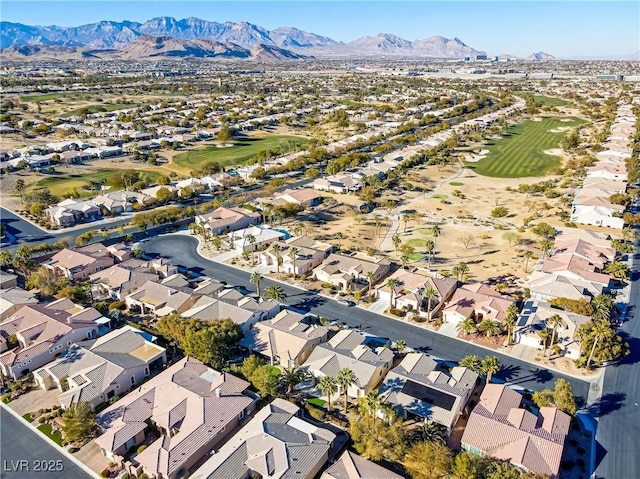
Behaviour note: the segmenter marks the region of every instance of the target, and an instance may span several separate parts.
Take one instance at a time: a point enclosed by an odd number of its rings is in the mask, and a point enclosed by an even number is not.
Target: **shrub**
[[[324,421],[326,416],[324,411],[318,408],[314,407],[309,404],[308,403],[305,407],[309,413],[312,418],[319,421]]]
[[[109,467],[108,467],[101,471],[100,476],[104,478],[108,478],[110,475],[110,471]]]
[[[146,473],[142,473],[142,474],[138,476],[138,479],[149,479],[147,474]]]
[[[37,421],[38,421],[39,425],[40,424],[44,423],[46,419],[45,416],[40,416]]]
[[[130,477],[131,477],[129,473],[126,472],[120,476],[120,479],[130,479]]]
[[[321,287],[324,288],[330,289],[334,287],[333,286],[331,283],[322,282],[324,283],[321,283]]]
[[[406,316],[405,315],[405,311],[401,309],[395,308],[390,308],[389,312],[391,312],[389,313],[395,316],[402,317]]]
[[[137,454],[139,454],[143,452],[147,447],[146,445],[143,445],[139,446],[137,450]]]
[[[116,309],[121,310],[125,310],[126,308],[126,304],[122,301],[114,301],[114,302],[110,304],[108,309],[110,310],[114,310]]]

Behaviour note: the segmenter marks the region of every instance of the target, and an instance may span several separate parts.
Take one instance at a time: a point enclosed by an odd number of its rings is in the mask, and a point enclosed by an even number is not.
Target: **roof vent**
[[[216,397],[221,397],[222,392],[222,388],[219,387],[215,389],[215,393]]]

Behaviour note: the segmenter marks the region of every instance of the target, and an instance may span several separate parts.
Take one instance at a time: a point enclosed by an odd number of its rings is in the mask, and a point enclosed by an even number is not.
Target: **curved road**
[[[458,360],[467,355],[474,354],[482,358],[488,355],[489,351],[473,344],[458,340],[359,308],[343,306],[334,301],[312,292],[277,283],[284,289],[287,295],[286,303],[295,308],[307,312],[311,312],[332,320],[339,320],[352,327],[392,340],[404,339],[409,347],[415,348],[445,360]],[[193,271],[255,292],[255,286],[249,282],[249,273],[204,258],[197,253],[197,239],[186,235],[168,235],[144,241],[143,248],[147,254],[160,255],[171,259],[173,263]],[[585,402],[588,392],[588,383],[576,378],[549,371],[531,364],[497,353],[492,353],[498,356],[503,367],[494,377],[520,387],[537,390],[552,386],[556,378],[563,377],[571,383],[575,396]],[[263,287],[275,284],[269,280],[263,280]]]

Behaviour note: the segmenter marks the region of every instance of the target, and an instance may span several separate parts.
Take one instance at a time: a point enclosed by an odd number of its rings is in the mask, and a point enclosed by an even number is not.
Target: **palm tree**
[[[318,387],[323,394],[327,396],[328,400],[328,410],[331,411],[331,396],[337,392],[338,386],[335,379],[331,376],[323,376],[318,383]]]
[[[600,294],[592,299],[591,304],[593,308],[592,318],[596,320],[610,321],[611,315],[611,311],[614,305],[614,302],[610,295],[604,294]]]
[[[260,296],[260,284],[263,279],[263,277],[258,271],[254,271],[250,276],[250,282],[256,285],[257,295]]]
[[[432,268],[431,267],[431,263],[435,249],[435,241],[433,240],[426,240],[425,243],[425,249],[428,254],[427,256],[428,262],[428,269]]]
[[[212,244],[215,249],[219,251],[222,245],[222,240],[220,236],[218,235],[214,235],[212,238]]]
[[[508,330],[508,338],[509,344],[513,339],[514,328],[518,320],[518,309],[515,303],[509,306],[506,311],[506,315],[504,321],[507,326]]]
[[[488,385],[491,381],[492,375],[500,370],[500,364],[498,358],[494,356],[489,356],[484,359],[481,363],[482,372],[486,375],[486,382]]]
[[[380,230],[382,225],[382,221],[377,215],[374,219],[376,228],[376,235],[379,236],[380,234]]]
[[[463,282],[464,275],[468,273],[469,269],[468,265],[464,262],[460,262],[460,263],[453,268],[452,269],[452,273],[456,274],[456,279],[461,282]]]
[[[547,324],[551,327],[552,335],[550,343],[550,345],[552,348],[555,342],[555,341],[557,329],[559,327],[563,324],[563,321],[560,315],[556,314],[554,314],[546,320]]]
[[[405,349],[406,349],[407,345],[405,340],[400,339],[395,342],[395,347],[399,354],[402,354]]]
[[[488,318],[482,321],[478,326],[479,331],[484,333],[488,339],[489,337],[499,335],[502,331],[501,323],[499,321]]]
[[[341,232],[337,232],[335,236],[337,240],[338,245],[338,249],[341,249],[341,240],[344,239],[344,234]]]
[[[423,291],[422,296],[427,299],[427,310],[428,320],[431,321],[431,317],[432,303],[433,300],[437,300],[439,296],[437,290],[432,287],[429,287]]]
[[[263,298],[268,299],[272,299],[276,301],[281,302],[285,300],[287,296],[282,287],[275,285],[271,285],[264,289]]]
[[[589,368],[598,343],[604,336],[610,332],[611,326],[607,321],[597,320],[599,321],[594,321],[593,327],[590,333],[593,335],[594,339],[593,345],[588,359],[586,364],[586,368]]]
[[[366,415],[370,415],[376,417],[378,412],[381,408],[384,401],[380,394],[378,390],[372,390],[364,396],[359,398],[359,407],[361,414]]]
[[[403,269],[406,269],[408,263],[410,259],[410,257],[409,256],[405,254],[406,255],[402,255],[400,258],[402,265]]]
[[[372,295],[373,287],[375,279],[375,273],[372,271],[368,271],[365,276],[368,282],[368,295],[370,296]]]
[[[464,320],[458,323],[456,327],[457,330],[462,331],[463,335],[466,336],[469,334],[476,333],[478,330],[477,326],[473,318],[469,317]]]
[[[546,356],[547,344],[552,334],[551,330],[547,328],[545,328],[539,331],[538,332],[538,336],[541,338],[543,347],[543,357]]]
[[[252,266],[255,265],[255,249],[256,237],[253,235],[248,235],[247,238],[248,243],[251,245],[251,250]]]
[[[301,369],[296,366],[292,368],[288,368],[282,371],[279,379],[281,383],[286,387],[287,396],[291,396],[294,390],[295,386],[301,382],[304,377],[304,373]]]
[[[628,265],[624,263],[616,261],[612,261],[606,266],[603,271],[608,274],[613,278],[620,281],[624,281],[628,278],[630,273],[630,269]]]
[[[393,278],[388,278],[385,284],[390,290],[390,300],[389,309],[392,309],[394,307],[395,299],[395,290],[399,285],[399,283],[397,279]]]
[[[348,389],[351,385],[355,384],[357,379],[354,373],[350,368],[344,368],[339,370],[336,376],[336,381],[342,390],[344,394],[344,411],[346,414],[347,402],[347,397]]]
[[[431,229],[431,235],[433,236],[434,240],[434,244],[435,246],[435,241],[441,234],[441,229],[438,225],[434,225]]]
[[[406,233],[407,225],[408,222],[413,218],[413,214],[409,213],[405,213],[402,215],[402,219],[404,223],[404,228],[403,233]]]
[[[423,422],[411,432],[411,440],[417,442],[445,442],[445,438],[447,435],[446,427],[438,423],[431,421]]]
[[[5,266],[11,263],[12,261],[12,257],[10,252],[6,249],[2,249],[1,251],[0,249],[0,265]]]
[[[525,268],[524,266],[525,272],[525,274],[528,273],[528,264],[529,260],[535,258],[535,254],[531,250],[527,250],[524,252],[525,264]]]
[[[396,256],[398,253],[398,248],[402,241],[399,235],[397,233],[392,236],[392,242],[394,246]]]
[[[293,225],[292,230],[296,236],[300,236],[304,228],[304,227],[301,223],[297,223]]]
[[[296,247],[292,247],[289,249],[289,253],[291,257],[293,270],[294,278],[297,278],[296,264],[297,256],[299,249]]]
[[[275,243],[272,248],[273,251],[276,257],[276,271],[279,275],[280,259],[280,254],[281,248],[279,244]]]

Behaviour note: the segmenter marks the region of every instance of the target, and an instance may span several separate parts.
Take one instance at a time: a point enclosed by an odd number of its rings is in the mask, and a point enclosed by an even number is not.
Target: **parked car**
[[[347,300],[342,299],[337,301],[338,303],[338,304],[349,307],[355,306],[355,302]]]

